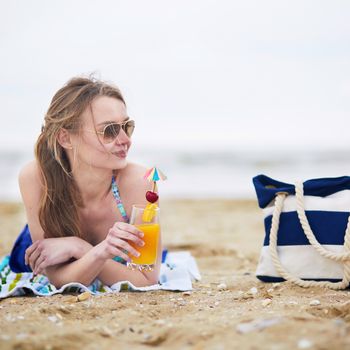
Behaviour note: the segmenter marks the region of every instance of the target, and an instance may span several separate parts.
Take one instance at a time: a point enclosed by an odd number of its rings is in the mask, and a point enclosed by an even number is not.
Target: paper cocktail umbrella
[[[161,180],[166,180],[167,178],[160,170],[155,167],[148,169],[144,176],[144,179],[148,179],[146,180],[151,181],[155,182]]]
[[[160,180],[166,180],[167,178],[160,170],[155,167],[152,168],[147,170],[147,171],[144,176],[144,179],[147,179],[148,181],[152,181],[153,183],[152,191],[147,191],[146,196],[147,201],[151,203],[155,203],[158,199],[158,194],[155,192],[156,188],[156,182]]]
[[[155,204],[159,198],[157,193],[155,192],[156,188],[156,182],[160,180],[166,180],[167,177],[158,169],[155,167],[152,168],[147,170],[143,178],[149,180],[147,181],[152,181],[153,183],[152,191],[147,191],[146,194],[146,200],[149,202],[144,210],[143,219],[144,222],[150,222],[155,214],[155,210],[157,209],[157,204]]]

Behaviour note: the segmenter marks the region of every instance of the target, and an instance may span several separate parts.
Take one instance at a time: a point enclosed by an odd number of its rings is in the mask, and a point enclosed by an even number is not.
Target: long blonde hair
[[[60,130],[64,128],[73,133],[78,133],[81,125],[81,115],[91,104],[96,97],[103,96],[113,97],[125,103],[124,99],[119,89],[114,86],[93,78],[75,77],[68,81],[54,96],[45,117],[45,121],[35,146],[35,156],[42,175],[44,189],[39,208],[39,220],[44,232],[44,237],[82,236],[78,208],[83,206],[81,195],[71,172],[71,166],[64,148],[59,143],[57,138]]]

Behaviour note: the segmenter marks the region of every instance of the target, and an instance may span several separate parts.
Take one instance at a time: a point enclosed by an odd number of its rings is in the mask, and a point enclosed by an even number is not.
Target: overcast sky
[[[236,149],[349,147],[350,73],[350,1],[228,1],[181,0],[173,1],[156,0],[122,1],[67,1],[8,1],[0,0],[0,100],[1,112],[0,149],[31,147],[37,137],[45,112],[54,93],[72,76],[94,72],[98,77],[116,83],[125,95],[130,115],[138,122],[134,141],[140,148],[149,145],[184,149],[219,148]]]

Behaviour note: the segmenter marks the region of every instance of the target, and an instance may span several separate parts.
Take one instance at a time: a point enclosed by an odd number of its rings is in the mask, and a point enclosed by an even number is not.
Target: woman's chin
[[[115,169],[121,169],[126,167],[128,163],[128,161],[127,157],[120,157],[112,154],[102,159],[98,163],[97,167],[101,167],[110,169],[114,170]]]
[[[113,161],[113,169],[121,169],[126,167],[128,163],[126,156],[125,158],[118,158]]]

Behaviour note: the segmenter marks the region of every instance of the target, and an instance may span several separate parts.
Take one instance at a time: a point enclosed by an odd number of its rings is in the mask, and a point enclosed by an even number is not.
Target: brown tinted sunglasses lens
[[[103,142],[105,143],[109,143],[114,141],[117,137],[120,131],[121,127],[122,127],[127,136],[130,137],[134,131],[135,125],[134,121],[130,120],[125,123],[126,124],[121,125],[116,123],[114,124],[107,125],[104,130],[103,138]]]
[[[122,127],[128,137],[131,137],[134,131],[135,127],[135,122],[132,120],[129,121],[124,125]]]

